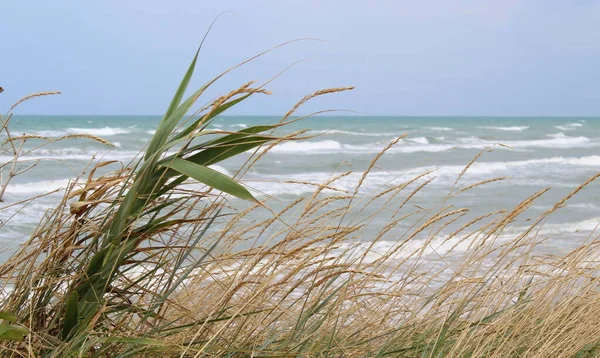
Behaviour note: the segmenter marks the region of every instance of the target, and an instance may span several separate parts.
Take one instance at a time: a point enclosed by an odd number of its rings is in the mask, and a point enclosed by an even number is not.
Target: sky
[[[405,1],[401,0],[238,0],[234,1],[164,0],[114,0],[92,1],[68,0],[0,0],[0,84],[5,90],[0,96],[0,113],[4,113],[19,98],[38,91],[62,91],[61,95],[27,101],[16,110],[17,114],[145,115],[163,113],[209,25],[219,14],[229,11],[218,19],[203,47],[191,88],[197,88],[226,69],[258,53],[288,41],[305,38],[320,39],[298,41],[277,49],[230,73],[211,88],[202,99],[204,103],[251,80],[265,82],[288,68],[266,87],[274,93],[269,96],[258,96],[234,109],[230,115],[276,115],[284,113],[306,94],[328,87],[355,86],[355,91],[322,97],[303,108],[304,113],[326,109],[345,110],[362,115],[453,116],[600,116],[600,33],[597,22],[600,17],[600,1],[586,0]]]

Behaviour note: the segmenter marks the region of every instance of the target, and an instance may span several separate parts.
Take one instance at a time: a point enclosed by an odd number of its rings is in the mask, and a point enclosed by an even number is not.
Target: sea
[[[277,210],[302,196],[310,196],[316,187],[291,181],[321,183],[339,173],[354,171],[334,184],[337,189],[352,192],[371,161],[391,140],[406,135],[378,160],[361,186],[358,196],[364,198],[430,171],[421,181],[433,178],[412,200],[411,207],[432,208],[441,203],[469,209],[471,217],[502,209],[509,210],[531,195],[546,188],[551,189],[533,203],[525,215],[509,225],[517,232],[600,170],[600,118],[555,117],[424,117],[319,116],[301,120],[280,128],[277,133],[283,135],[306,129],[304,140],[285,142],[275,147],[243,176],[244,183],[259,200],[264,200]],[[47,210],[53,210],[61,199],[61,189],[84,170],[90,161],[115,160],[127,165],[145,148],[161,120],[161,116],[14,116],[9,127],[13,135],[37,135],[53,139],[70,134],[92,134],[114,143],[114,149],[88,139],[72,139],[48,144],[42,139],[29,139],[23,148],[29,152],[20,159],[20,168],[37,161],[36,166],[11,180],[0,207],[0,241],[6,255],[30,236]],[[600,183],[591,183],[572,198],[546,221],[539,233],[547,237],[544,248],[548,253],[557,253],[575,247],[591,237],[600,223]],[[273,116],[225,116],[214,119],[208,130],[232,131],[260,124],[276,123],[282,118]],[[212,168],[226,174],[233,175],[250,155],[243,155],[221,162]],[[359,240],[368,241],[386,222],[370,220],[370,228],[362,231]],[[457,188],[500,177],[505,178],[449,197]],[[13,158],[4,145],[4,152],[0,153],[0,163],[9,162]],[[469,162],[481,154],[457,182],[457,178]],[[32,196],[48,193],[33,201],[23,201]],[[376,207],[362,212],[366,216],[377,211]],[[332,195],[338,192],[325,190],[323,195]],[[393,231],[385,240],[395,240]],[[407,219],[406,228],[414,224]]]

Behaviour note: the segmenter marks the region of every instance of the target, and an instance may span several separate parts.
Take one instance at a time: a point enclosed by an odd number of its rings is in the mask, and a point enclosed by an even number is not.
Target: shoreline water
[[[531,217],[548,209],[554,202],[600,169],[600,157],[589,152],[600,145],[600,118],[481,118],[339,117],[315,117],[284,129],[288,133],[303,128],[310,128],[309,135],[317,137],[302,141],[284,143],[276,147],[244,176],[247,186],[260,198],[276,197],[272,204],[274,209],[282,208],[290,202],[313,191],[314,185],[297,184],[301,182],[322,183],[335,174],[351,170],[355,172],[332,185],[339,191],[351,191],[372,157],[391,139],[406,133],[406,137],[384,155],[361,188],[360,196],[394,185],[430,171],[421,181],[433,179],[423,197],[415,197],[416,204],[425,206],[442,201],[458,186],[464,187],[482,181],[505,178],[488,184],[484,190],[473,189],[473,195],[467,192],[460,197],[460,204],[468,206],[473,213],[509,208],[528,195],[547,187],[553,188],[531,209]],[[54,144],[38,149],[25,157],[30,160],[43,159],[36,170],[16,179],[8,188],[6,195],[9,200],[18,200],[33,194],[42,194],[66,186],[70,178],[76,176],[93,157],[104,160],[119,160],[126,164],[139,153],[150,138],[159,116],[15,116],[13,124],[15,132],[56,137],[77,132],[98,135],[115,144],[116,148],[111,149],[97,143],[80,140]],[[585,189],[586,194],[575,197],[547,225],[583,235],[590,232],[600,220],[599,197],[595,190]],[[0,240],[22,242],[37,223],[44,210],[53,208],[59,197],[58,193],[40,199],[23,208],[19,219],[6,226]],[[276,117],[231,117],[216,118],[209,130],[233,130],[271,121]],[[213,167],[219,172],[230,174],[244,161],[244,155]],[[482,154],[457,183],[456,178],[470,160],[487,147],[491,150]],[[561,247],[560,232],[549,231],[554,247]],[[337,191],[325,190],[325,194],[334,195]],[[365,232],[364,237],[374,236],[374,232]]]

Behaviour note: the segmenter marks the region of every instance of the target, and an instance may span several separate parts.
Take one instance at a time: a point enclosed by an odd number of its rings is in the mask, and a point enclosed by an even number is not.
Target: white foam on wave
[[[98,159],[127,161],[131,160],[137,156],[140,153],[136,151],[126,151],[110,149],[100,150],[88,149],[69,147],[68,148],[50,149],[41,148],[33,152],[29,155],[21,156],[20,161],[25,163],[37,160],[54,160],[65,161],[74,160],[89,161],[94,158]],[[0,162],[10,162],[13,158],[10,156],[0,156]]]
[[[365,132],[357,132],[341,130],[337,130],[333,129],[334,130],[317,130],[309,131],[308,134],[313,134],[336,135],[344,135],[374,137],[393,137],[402,133],[393,134],[395,133],[387,133]]]
[[[500,171],[505,171],[520,168],[534,166],[546,166],[550,165],[555,166],[575,166],[596,167],[600,167],[600,156],[596,156],[573,157],[556,157],[535,159],[519,161],[499,162],[476,162],[469,168],[468,172],[476,174],[488,174]],[[463,166],[452,166],[457,170]]]
[[[36,131],[32,132],[36,135],[37,135],[45,137],[59,137],[64,136],[68,134],[66,131],[48,130],[42,130],[40,131]]]
[[[424,128],[427,129],[437,131],[452,131],[453,129],[454,128],[444,127],[437,127],[433,126],[435,127],[428,127]]]
[[[57,179],[55,180],[47,180],[24,183],[16,184],[12,183],[7,186],[6,193],[11,194],[41,194],[50,192],[66,188],[69,183],[69,179]]]
[[[544,224],[540,229],[539,232],[542,235],[553,235],[570,234],[577,233],[588,234],[593,232],[597,233],[600,228],[600,217],[595,217],[597,218],[593,218],[575,222],[557,223]],[[515,230],[522,230],[525,228],[517,228]]]
[[[480,139],[475,137],[459,138],[456,144],[440,144],[418,145],[404,145],[400,144],[393,147],[387,152],[394,153],[436,152],[441,152],[456,149],[484,149],[488,147],[494,147],[497,149],[508,149],[512,148],[517,149],[540,148],[567,148],[596,147],[600,146],[600,142],[591,140],[585,136],[574,137],[570,137],[563,134],[549,139],[526,140],[512,141],[493,141]],[[381,151],[382,144],[369,144],[367,145],[348,145],[343,147],[352,152],[375,153]]]
[[[586,211],[592,210],[595,211],[600,211],[600,207],[590,202],[585,202],[581,203],[577,203],[573,204],[567,203],[567,208],[580,209]]]
[[[307,195],[315,192],[316,186],[305,184],[296,184],[274,181],[246,181],[247,186],[255,195],[260,196],[265,195],[277,197],[288,196],[298,196]],[[328,193],[334,192],[327,189],[323,192]],[[334,187],[339,188],[339,184]],[[294,180],[293,178],[288,180]]]
[[[490,147],[500,149],[557,148],[575,148],[596,147],[600,146],[600,141],[593,141],[585,136],[573,137],[567,136],[562,133],[552,135],[547,139],[524,140],[510,141],[492,141],[474,137],[457,138],[456,143],[438,144],[432,144],[424,137],[408,138],[388,150],[388,153],[441,152],[455,149],[484,149]],[[332,140],[325,140],[321,141],[311,141],[289,142],[283,143],[273,148],[270,152],[277,153],[294,154],[298,153],[307,154],[325,154],[338,153],[361,154],[371,154],[380,152],[387,143],[381,142],[357,145],[345,144]]]
[[[332,140],[325,140],[321,141],[311,141],[295,142],[297,141],[285,142],[280,144],[271,149],[271,152],[278,153],[289,153],[293,154],[302,153],[319,153],[338,152],[343,151],[343,147],[339,142]]]
[[[55,195],[50,201],[48,196],[43,199],[39,199],[36,201],[13,205],[14,206],[5,206],[0,212],[0,220],[7,223],[0,232],[0,240],[6,239],[12,244],[18,244],[20,236],[24,241],[30,233],[26,226],[36,226],[48,210],[55,209],[60,201]],[[9,198],[9,203],[4,203],[9,205],[14,200]],[[30,193],[33,195],[38,195],[43,193]],[[59,207],[59,210],[63,208]]]
[[[476,128],[485,129],[497,130],[506,131],[523,131],[529,129],[529,126],[520,126],[500,127],[496,127],[493,126],[489,127],[478,127]]]
[[[246,124],[242,123],[237,123],[239,124],[233,124],[229,126],[231,127],[245,128],[249,127]]]
[[[544,173],[571,171],[574,169],[568,167],[577,167],[586,168],[590,170],[597,170],[600,166],[600,156],[585,156],[583,157],[559,157],[543,158],[519,161],[495,162],[476,162],[471,165],[466,172],[465,177],[477,177],[481,179],[498,176],[510,176],[514,178],[522,177],[526,177],[525,182],[518,182],[522,184],[529,182],[533,185],[537,183],[531,180],[531,175],[538,176]],[[465,165],[448,165],[437,167],[433,166],[416,168],[409,171],[411,174],[434,169],[434,174],[432,174],[447,180],[454,178],[464,170]],[[522,170],[532,168],[535,167],[535,170]]]
[[[458,236],[450,240],[443,233],[429,240],[427,246],[423,247],[425,243],[423,240],[413,240],[407,243],[402,243],[403,249],[398,252],[397,258],[402,257],[413,256],[416,250],[424,256],[434,255],[437,257],[446,255],[451,253],[456,254],[463,253],[470,249],[473,242],[473,238],[466,240],[464,237]],[[577,233],[582,234],[587,234],[600,231],[600,217],[573,222],[551,224],[547,223],[534,230],[531,235],[536,235],[539,231],[539,235],[558,236]],[[396,241],[380,241],[372,245],[369,243],[363,243],[364,247],[372,247],[372,255],[367,255],[367,262],[371,259],[376,259],[396,249],[400,243]],[[526,231],[528,227],[508,227],[502,234],[494,239],[495,243],[500,244],[514,240],[519,235]]]
[[[71,134],[87,134],[99,136],[112,136],[122,134],[127,134],[131,132],[130,130],[122,128],[110,127],[104,127],[102,128],[68,128],[66,131]]]
[[[560,132],[559,133],[551,134],[547,134],[547,137],[558,139],[559,138],[565,138],[569,137],[564,134],[565,133]]]
[[[98,136],[112,136],[122,134],[127,134],[131,132],[129,129],[114,127],[92,128],[79,128],[74,127],[63,130],[43,130],[30,132],[36,135],[47,137],[60,137],[72,134],[86,134]]]
[[[531,175],[539,176],[545,173],[573,171],[572,167],[588,168],[596,171],[600,166],[600,156],[586,156],[584,157],[556,157],[506,162],[475,162],[468,169],[464,175],[465,179],[473,181],[483,180],[503,176],[509,176],[513,178],[508,183],[515,185],[553,186],[570,187],[564,183],[557,183],[553,181],[536,181]],[[399,184],[425,172],[433,171],[420,180],[426,180],[435,177],[431,185],[438,186],[444,186],[453,185],[458,175],[465,169],[465,165],[447,165],[443,166],[426,166],[413,168],[402,171],[371,171],[361,187],[367,192],[380,189],[387,186]],[[307,182],[318,184],[325,182],[335,174],[324,172],[308,172],[304,173],[277,175],[264,175],[256,172],[256,180],[250,179],[247,183],[250,188],[254,189],[260,194],[262,193],[275,196],[280,195],[302,195],[314,192],[316,186],[312,185],[290,183],[286,181]],[[341,190],[351,192],[362,176],[362,172],[355,172],[334,182],[331,187]],[[335,191],[325,189],[324,193],[334,193]],[[523,168],[535,168],[524,172]]]
[[[413,138],[407,138],[405,139],[406,141],[421,144],[429,144],[429,140],[425,137],[417,137]]]
[[[569,124],[555,126],[557,129],[565,131],[574,130],[579,127],[582,127],[583,125],[583,124],[575,122],[573,123],[567,123]]]
[[[516,141],[483,141],[479,143],[472,143],[473,148],[482,149],[486,146],[498,143],[510,146],[516,148],[560,148],[581,147],[585,147],[589,145],[591,141],[589,138],[583,136],[575,137],[570,137],[561,133],[561,135],[557,135],[549,139],[526,140]]]
[[[393,253],[391,257],[397,259],[401,258],[416,257],[426,258],[433,255],[435,259],[451,254],[459,254],[464,253],[471,249],[476,236],[472,235],[456,235],[449,239],[449,233],[445,234],[441,234],[427,240],[422,239],[414,239],[407,242],[402,240],[398,241],[386,240],[381,240],[374,243],[370,242],[350,243],[341,243],[335,251],[331,253],[332,255],[347,253],[351,251],[364,253],[364,263],[369,263]],[[502,244],[514,240],[516,234],[504,233],[494,238],[495,244]]]

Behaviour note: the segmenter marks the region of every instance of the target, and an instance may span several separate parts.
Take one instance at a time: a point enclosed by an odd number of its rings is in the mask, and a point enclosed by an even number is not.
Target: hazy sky
[[[0,112],[6,111],[12,102],[31,92],[60,89],[62,96],[29,101],[17,113],[54,114],[162,114],[210,21],[221,12],[231,10],[238,15],[224,15],[217,23],[205,44],[193,84],[195,88],[223,70],[252,55],[285,41],[314,36],[328,42],[304,41],[278,50],[227,76],[206,96],[205,101],[253,79],[265,81],[296,61],[303,60],[270,84],[273,96],[254,99],[235,110],[232,114],[281,114],[304,95],[320,88],[353,85],[356,91],[323,98],[307,107],[304,111],[327,108],[352,110],[371,115],[600,115],[600,1],[584,0],[406,1],[312,0],[240,0],[236,1],[162,0],[45,1],[0,0],[0,85],[6,89],[0,96]]]

